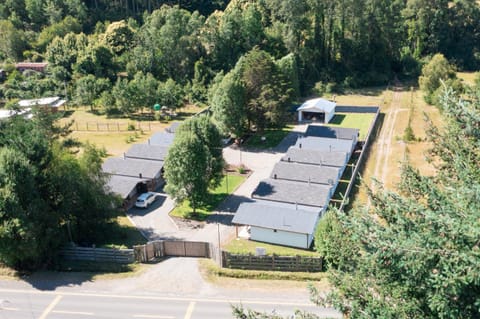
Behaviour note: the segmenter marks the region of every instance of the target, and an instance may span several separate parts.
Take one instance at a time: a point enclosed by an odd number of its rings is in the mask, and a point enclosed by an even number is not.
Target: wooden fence
[[[154,241],[143,245],[134,246],[134,250],[135,260],[139,262],[147,262],[155,259],[156,258],[172,256],[183,257],[195,257],[212,258],[213,245],[207,242],[177,241]]]
[[[81,247],[77,247],[67,247],[61,250],[60,254],[64,259],[69,260],[91,261],[98,262],[109,262],[113,263],[126,264],[133,263],[135,259],[133,249],[116,249]]]
[[[80,122],[76,121],[71,128],[75,131],[89,131],[106,132],[110,132],[114,131],[114,132],[139,131],[151,131],[151,122]]]
[[[280,256],[276,255],[256,256],[251,254],[247,255],[242,255],[232,254],[222,250],[222,267],[229,268],[251,270],[280,271],[307,272],[321,272],[323,269],[323,257],[292,256]]]

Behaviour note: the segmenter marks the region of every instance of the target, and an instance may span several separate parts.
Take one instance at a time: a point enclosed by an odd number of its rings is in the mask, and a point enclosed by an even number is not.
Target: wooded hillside
[[[208,89],[215,81],[217,73],[226,73],[234,67],[240,57],[255,48],[267,52],[275,61],[289,55],[293,59],[291,86],[296,94],[307,95],[317,83],[317,88],[353,87],[385,83],[394,77],[417,76],[424,60],[437,53],[441,53],[460,70],[473,70],[479,67],[480,8],[474,0],[449,1],[445,0],[374,0],[340,1],[308,0],[161,1],[119,0],[114,1],[96,0],[5,0],[0,5],[0,59],[2,66],[0,97],[7,101],[17,98],[31,98],[54,94],[67,96],[78,104],[102,106],[128,114],[142,107],[151,107],[154,101],[173,108],[182,103],[184,97],[191,101],[206,101]],[[16,73],[12,63],[24,60],[49,62],[46,73],[28,72]],[[166,92],[178,92],[173,99]]]

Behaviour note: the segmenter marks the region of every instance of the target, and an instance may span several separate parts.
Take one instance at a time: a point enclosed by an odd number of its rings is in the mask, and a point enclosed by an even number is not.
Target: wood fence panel
[[[106,262],[119,263],[126,264],[134,262],[134,253],[133,249],[113,249],[101,248],[79,247],[68,247],[60,250],[60,255],[67,260],[79,260],[83,261]]]
[[[230,254],[229,252],[222,251],[223,267],[236,269],[276,271],[314,272],[319,272],[323,270],[323,258],[321,257],[287,256],[279,256],[275,255],[267,256],[241,255]]]

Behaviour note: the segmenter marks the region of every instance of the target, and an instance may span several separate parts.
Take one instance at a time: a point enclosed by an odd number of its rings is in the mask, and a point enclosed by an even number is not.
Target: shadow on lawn
[[[346,117],[346,115],[342,114],[335,114],[331,121],[328,123],[333,124],[340,125]]]

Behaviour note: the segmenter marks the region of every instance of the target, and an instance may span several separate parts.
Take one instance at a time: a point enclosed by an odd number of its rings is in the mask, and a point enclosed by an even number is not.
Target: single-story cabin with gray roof
[[[131,148],[124,154],[124,157],[128,158],[141,159],[153,161],[164,161],[165,158],[168,152],[168,147],[164,146],[157,145],[139,144],[133,144]]]
[[[335,189],[341,176],[341,171],[338,167],[318,166],[314,165],[280,161],[274,166],[270,178],[276,179],[294,181],[308,183],[330,185]]]
[[[330,138],[316,137],[309,136],[307,137],[299,137],[296,142],[295,147],[303,149],[308,149],[326,152],[347,152],[349,159],[356,145],[355,141],[351,140],[341,139],[334,139]]]
[[[154,145],[158,145],[168,147],[172,144],[175,137],[175,135],[171,133],[163,132],[158,132],[154,134],[148,139],[147,144]]]
[[[156,180],[160,180],[161,178],[164,161],[154,161],[138,159],[128,158],[109,158],[105,160],[102,166],[102,170],[106,173],[114,175],[119,175],[123,176],[144,178]]]
[[[127,203],[135,197],[139,189],[145,189],[146,191],[148,179],[144,178],[133,177],[117,175],[109,175],[109,179],[107,183],[107,191],[117,194],[124,199],[126,203]]]
[[[281,159],[280,161],[323,166],[338,167],[342,170],[348,162],[347,152],[338,152],[340,151],[328,152],[320,151],[309,149],[302,148],[302,149],[293,146],[288,149],[286,153]]]
[[[248,202],[240,204],[232,222],[233,224],[250,226],[250,239],[252,240],[302,248],[307,249],[311,246],[320,211],[316,212],[296,209],[294,207],[288,208],[260,202]]]
[[[269,201],[295,204],[300,207],[303,206],[317,207],[322,211],[326,209],[333,194],[334,189],[329,185],[290,181],[275,179],[266,179],[259,183],[253,192],[251,197],[255,199]]]
[[[336,127],[324,125],[308,125],[304,136],[309,136],[329,138],[339,139],[354,140],[354,143],[356,143],[358,139],[360,130],[353,128],[348,128]]]

